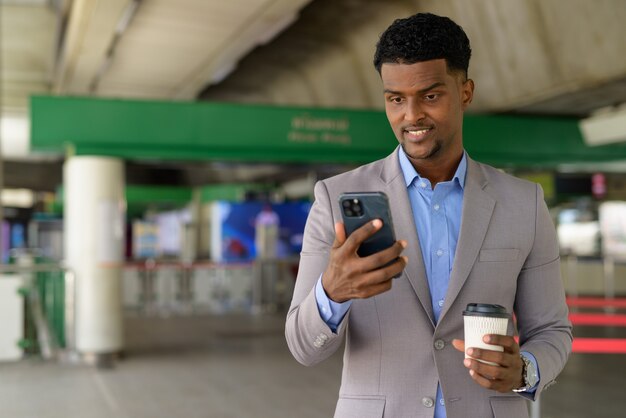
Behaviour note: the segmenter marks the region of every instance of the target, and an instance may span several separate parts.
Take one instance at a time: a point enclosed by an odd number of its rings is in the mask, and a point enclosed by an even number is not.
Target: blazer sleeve
[[[335,334],[328,326],[321,317],[319,313],[315,296],[315,284],[326,268],[329,257],[329,252],[334,240],[334,220],[332,208],[332,202],[326,185],[322,181],[315,184],[315,200],[308,217],[304,232],[303,245],[295,287],[291,305],[287,315],[285,331],[288,347],[297,361],[306,366],[313,365],[327,358],[335,352],[340,345],[346,331],[350,310],[345,316]]]
[[[564,367],[572,348],[572,326],[568,319],[568,310],[560,270],[559,248],[554,225],[545,204],[541,187],[536,185],[536,215],[534,240],[529,254],[519,275],[515,305],[520,341],[521,350],[531,352],[537,360],[540,374],[540,382],[533,398],[538,397],[543,389],[554,383],[556,377]]]

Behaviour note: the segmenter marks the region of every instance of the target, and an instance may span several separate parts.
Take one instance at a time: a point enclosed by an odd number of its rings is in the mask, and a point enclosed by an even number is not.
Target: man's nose
[[[406,122],[412,123],[416,123],[424,118],[425,114],[421,105],[417,100],[409,100],[407,104],[404,118]]]

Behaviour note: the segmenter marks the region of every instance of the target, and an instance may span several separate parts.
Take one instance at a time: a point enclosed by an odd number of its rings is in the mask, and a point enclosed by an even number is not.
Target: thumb
[[[345,243],[347,237],[346,236],[344,225],[342,222],[337,222],[334,224],[335,234],[335,239],[332,247],[337,248],[341,246]]]
[[[463,340],[456,339],[452,339],[452,344],[457,351],[464,352],[465,350],[465,345]]]

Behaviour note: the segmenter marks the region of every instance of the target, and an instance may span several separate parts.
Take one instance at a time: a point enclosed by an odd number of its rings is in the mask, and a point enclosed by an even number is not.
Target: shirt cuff
[[[322,276],[320,275],[316,285],[315,292],[316,300],[320,316],[333,332],[335,332],[352,304],[351,300],[341,303],[333,302],[327,295],[322,284]]]
[[[533,363],[537,372],[538,379],[537,384],[527,390],[526,393],[534,394],[535,393],[540,381],[540,372],[539,370],[538,363],[534,355],[529,352],[525,351],[521,351],[520,354],[527,358],[529,360]]]

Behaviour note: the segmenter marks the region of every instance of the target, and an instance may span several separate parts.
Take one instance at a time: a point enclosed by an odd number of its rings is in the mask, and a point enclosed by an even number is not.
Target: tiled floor
[[[100,370],[84,366],[69,366],[33,359],[15,363],[0,363],[0,417],[23,418],[112,418],[212,417],[219,418],[260,417],[322,417],[332,415],[339,384],[341,361],[339,355],[317,368],[305,368],[292,359],[286,348],[283,329],[284,319],[283,315],[252,318],[247,316],[218,317],[155,318],[128,317],[126,321],[127,357],[111,370]]]
[[[166,318],[145,318],[130,315],[126,320],[127,357],[111,370],[100,370],[83,366],[69,366],[33,359],[12,363],[0,364],[0,417],[21,418],[112,418],[213,417],[217,418],[264,417],[331,417],[333,412],[339,385],[341,358],[339,354],[314,368],[305,368],[292,360],[284,341],[283,331],[284,315],[253,317],[245,316]],[[602,418],[626,417],[626,355],[573,354],[557,385],[546,392],[541,406],[543,418]],[[596,328],[580,328],[579,332],[589,336],[599,336],[609,331]],[[626,337],[625,329],[614,329],[609,335]]]

